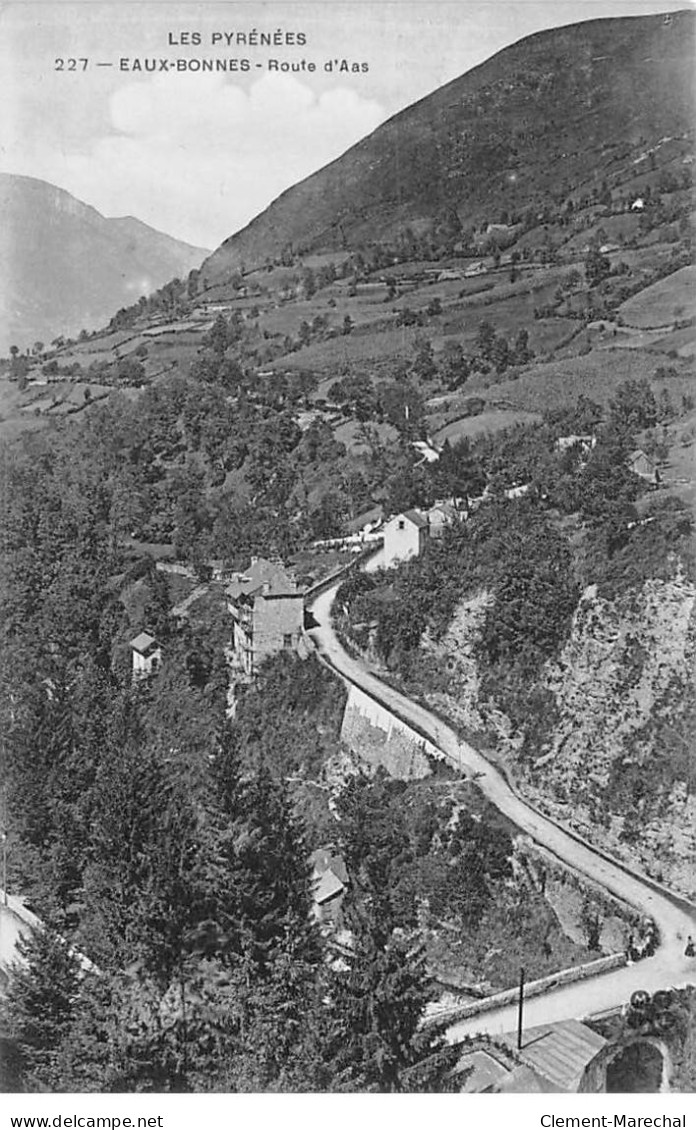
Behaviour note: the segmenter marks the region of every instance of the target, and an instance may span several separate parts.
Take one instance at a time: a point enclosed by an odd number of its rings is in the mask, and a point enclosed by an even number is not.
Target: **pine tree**
[[[20,1055],[24,1082],[30,1090],[33,1081],[50,1088],[56,1084],[56,1053],[74,1020],[80,980],[80,962],[68,944],[53,931],[41,928],[19,941],[16,948],[20,958],[12,967],[5,996],[0,1007],[0,1026],[5,1036],[12,1040]]]
[[[355,952],[348,971],[335,970],[330,1001],[332,1029],[325,1053],[331,1062],[332,1090],[366,1092],[443,1091],[452,1089],[447,1079],[457,1055],[456,1049],[441,1048],[439,1039],[421,1031],[420,1024],[428,995],[424,951],[392,933],[385,945],[382,925],[370,912],[352,919]]]
[[[281,1077],[290,1072],[311,1027],[310,1018],[315,1010],[317,978],[322,966],[321,946],[311,915],[310,872],[302,833],[293,816],[285,788],[263,767],[243,773],[230,735],[223,740],[216,768],[219,803],[217,825],[209,830],[218,852],[209,886],[213,891],[207,939],[201,938],[201,950],[206,950],[223,983],[224,1048],[222,1069],[226,1071],[227,1087],[246,1090],[251,1078],[262,1089],[278,1087]]]

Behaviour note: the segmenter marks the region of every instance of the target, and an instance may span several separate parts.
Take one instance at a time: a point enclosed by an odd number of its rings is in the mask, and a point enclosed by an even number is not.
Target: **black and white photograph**
[[[421,1095],[466,1126],[506,1110],[517,1127],[686,1127],[696,1088],[696,327],[695,205],[696,7],[656,0],[200,0],[28,0],[0,5],[0,1102],[9,1127],[229,1127],[237,1111],[269,1111],[260,1096],[302,1095],[324,1130],[340,1095]]]

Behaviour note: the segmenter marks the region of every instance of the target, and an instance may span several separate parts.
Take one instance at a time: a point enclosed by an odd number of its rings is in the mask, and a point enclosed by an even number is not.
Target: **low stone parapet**
[[[543,995],[562,986],[592,978],[625,966],[628,959],[625,953],[615,953],[581,965],[570,967],[527,984],[524,989],[525,999]],[[515,1004],[519,997],[519,989],[516,987],[490,996],[482,1000],[454,1006],[425,1018],[423,1028],[446,1028],[452,1024],[484,1013]]]

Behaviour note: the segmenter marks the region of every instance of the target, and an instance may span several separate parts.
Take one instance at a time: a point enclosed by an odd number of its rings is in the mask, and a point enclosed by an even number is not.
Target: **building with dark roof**
[[[296,650],[302,641],[304,616],[304,595],[293,577],[281,563],[260,558],[252,558],[249,570],[234,576],[226,590],[228,610],[233,618],[233,666],[246,677],[254,676],[265,659],[283,650]]]

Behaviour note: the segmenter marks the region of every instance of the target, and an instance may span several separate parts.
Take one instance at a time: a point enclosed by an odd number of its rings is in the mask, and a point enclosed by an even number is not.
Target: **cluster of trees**
[[[104,507],[115,543],[134,537],[142,542],[173,543],[179,555],[197,564],[216,556],[241,565],[249,553],[274,551],[287,556],[316,537],[341,535],[346,522],[371,505],[371,491],[406,457],[398,451],[389,452],[374,436],[374,453],[363,459],[348,455],[344,446],[336,441],[328,424],[319,419],[303,432],[293,419],[314,381],[304,373],[267,381],[252,399],[242,386],[233,397],[220,377],[220,366],[235,380],[233,359],[212,362],[213,380],[204,377],[209,352],[201,356],[190,378],[174,374],[145,388],[135,403],[117,395],[93,409],[80,422],[67,426],[58,422],[43,436],[37,436],[15,449],[17,460],[34,459],[37,466],[57,462],[61,468],[66,453],[86,479],[102,482]],[[384,417],[405,429],[418,429],[422,407],[415,389],[383,388]]]
[[[521,329],[512,345],[503,337],[497,333],[490,322],[482,321],[478,326],[473,362],[476,367],[486,372],[492,367],[499,376],[509,367],[528,364],[533,358],[534,354],[529,345],[529,335],[526,329]]]
[[[341,407],[343,411],[362,423],[370,421],[377,423],[388,422],[398,429],[402,436],[407,439],[423,437],[425,427],[423,399],[416,385],[405,375],[396,380],[377,383],[366,375],[357,374],[344,376],[330,386],[327,395],[329,401]]]
[[[423,788],[421,784],[392,780],[381,770],[371,780],[359,775],[352,778],[338,799],[341,841],[353,888],[353,897],[363,914],[368,906],[380,922],[388,924],[388,929],[412,930],[424,917],[435,924],[442,921],[475,928],[502,883],[512,877],[512,843],[509,832],[493,816],[489,821],[477,820],[449,794]]]
[[[108,330],[113,331],[131,329],[140,318],[164,314],[168,317],[173,317],[187,311],[190,307],[190,300],[195,292],[195,285],[199,272],[191,272],[194,282],[175,278],[148,296],[142,296],[133,305],[119,309],[109,323]]]

